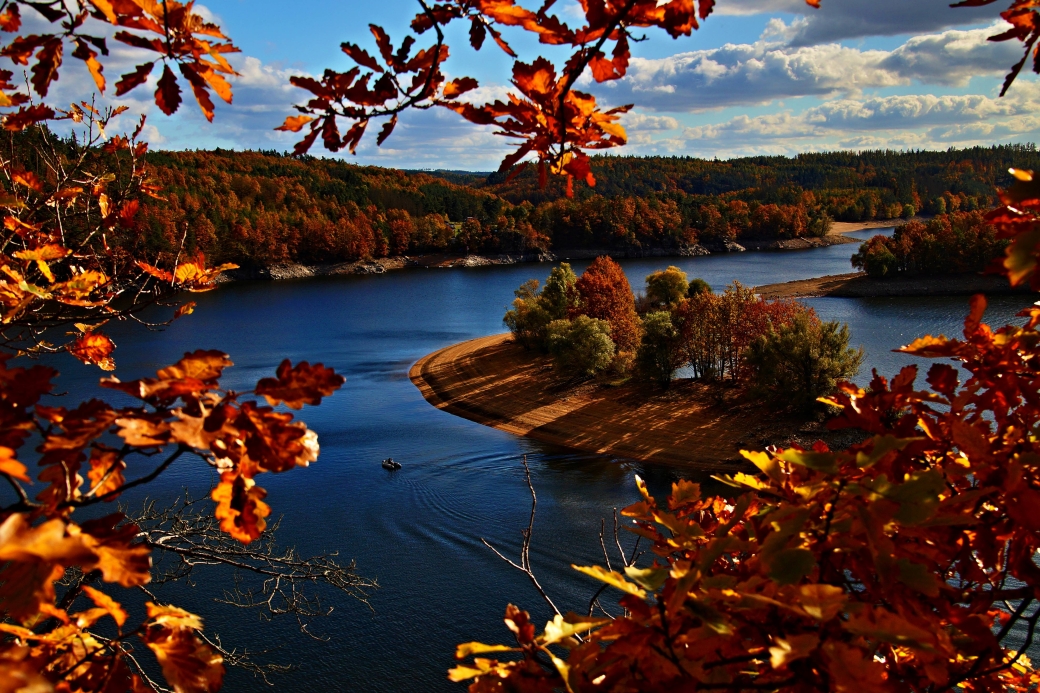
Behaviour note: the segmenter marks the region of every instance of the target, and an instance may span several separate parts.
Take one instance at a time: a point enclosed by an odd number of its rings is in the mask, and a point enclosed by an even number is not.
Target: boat
[[[383,460],[381,464],[383,468],[388,470],[393,471],[401,469],[402,465],[391,458],[388,458]]]

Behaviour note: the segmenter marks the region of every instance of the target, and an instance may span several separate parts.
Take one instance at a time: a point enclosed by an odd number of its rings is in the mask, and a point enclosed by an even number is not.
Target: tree
[[[838,382],[856,376],[864,356],[862,348],[857,350],[849,347],[850,336],[847,325],[832,321],[822,322],[814,313],[807,311],[796,315],[791,322],[771,327],[768,333],[760,336],[750,345],[746,358],[751,371],[752,391],[782,405],[802,411],[809,411],[816,407],[818,398],[829,395],[835,391]]]
[[[513,292],[516,297],[513,302],[513,308],[506,312],[503,321],[512,333],[516,341],[526,349],[539,348],[544,348],[546,344],[546,330],[549,324],[554,320],[554,316],[544,307],[543,297],[538,291],[538,280],[532,279]]]
[[[562,263],[551,271],[541,295],[542,305],[552,319],[565,319],[577,307],[578,295],[576,287],[577,278],[569,263]]]
[[[582,377],[590,377],[607,368],[615,357],[615,346],[610,337],[610,326],[606,321],[580,315],[572,320],[556,320],[550,323],[547,329],[547,341],[548,349],[558,370]]]
[[[675,266],[670,266],[666,269],[652,273],[646,277],[646,295],[652,307],[659,308],[667,308],[676,305],[688,295],[690,284],[685,273]]]
[[[681,363],[678,334],[673,324],[671,313],[664,311],[656,311],[644,315],[642,339],[636,357],[636,367],[640,374],[647,379],[664,386],[670,384],[674,373]]]
[[[595,259],[577,280],[575,285],[581,300],[575,311],[579,314],[607,321],[610,326],[611,338],[619,351],[633,351],[638,347],[641,329],[638,315],[636,314],[634,298],[630,285],[620,265],[607,256],[600,256]]]
[[[700,278],[695,278],[690,280],[687,291],[687,297],[692,298],[699,294],[712,291],[711,286],[704,280]]]

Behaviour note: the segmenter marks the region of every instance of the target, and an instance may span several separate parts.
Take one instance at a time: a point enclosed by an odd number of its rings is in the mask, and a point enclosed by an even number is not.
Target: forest
[[[958,150],[894,152],[890,151],[842,152],[713,161],[686,157],[654,158],[598,156],[591,159],[597,186],[579,186],[571,199],[558,179],[540,189],[535,173],[524,171],[511,180],[504,174],[407,171],[356,165],[341,160],[250,151],[151,152],[146,160],[166,199],[142,204],[131,250],[156,259],[201,251],[214,262],[233,262],[247,267],[292,262],[308,264],[429,253],[521,254],[580,249],[635,255],[654,250],[679,251],[699,243],[708,247],[726,241],[783,239],[824,235],[831,220],[852,221],[904,218],[987,209],[995,203],[994,188],[1008,185],[1008,168],[1040,168],[1040,157],[1032,144]]]

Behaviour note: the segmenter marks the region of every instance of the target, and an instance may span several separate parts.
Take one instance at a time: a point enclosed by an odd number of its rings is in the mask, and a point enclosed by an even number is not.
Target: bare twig
[[[526,480],[532,497],[532,502],[529,523],[526,529],[521,530],[522,540],[519,564],[506,557],[485,539],[481,538],[482,542],[504,561],[527,576],[537,591],[551,608],[556,615],[563,615],[541,585],[532,569],[530,561],[530,548],[537,505],[537,497],[532,481],[526,455],[524,455],[522,461],[525,471]]]

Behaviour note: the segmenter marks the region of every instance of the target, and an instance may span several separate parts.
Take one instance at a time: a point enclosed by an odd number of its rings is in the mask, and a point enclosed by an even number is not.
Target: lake
[[[316,408],[306,408],[300,416],[320,435],[321,457],[312,467],[262,479],[275,515],[286,514],[278,538],[305,553],[334,550],[380,584],[369,607],[336,594],[329,597],[332,613],[312,625],[320,641],[302,634],[294,621],[265,623],[252,614],[212,603],[228,577],[201,574],[196,586],[176,589],[170,599],[206,617],[207,631],[220,633],[225,645],[272,650],[267,659],[298,666],[274,681],[278,690],[463,691],[445,679],[457,642],[511,642],[500,616],[508,602],[527,608],[543,624],[550,613],[523,575],[501,562],[479,540],[484,537],[515,559],[531,505],[520,460],[527,454],[539,500],[531,559],[537,574],[562,610],[584,610],[597,585],[568,566],[602,562],[598,539],[600,521],[637,498],[633,475],[646,477],[653,492],[663,494],[679,471],[555,448],[454,417],[426,404],[406,374],[419,357],[454,342],[505,331],[500,321],[516,287],[532,276],[544,281],[550,265],[523,265],[485,268],[420,270],[296,281],[235,283],[197,297],[197,311],[157,335],[132,324],[112,326],[121,380],[150,375],[196,347],[229,352],[236,365],[228,371],[224,386],[247,390],[285,358],[325,363],[347,377],[345,388]],[[926,333],[958,334],[967,308],[967,298],[808,299],[822,318],[848,321],[854,344],[866,348],[866,366],[857,380],[865,383],[873,366],[889,377],[912,359],[889,351]],[[621,262],[637,291],[648,273],[673,263],[719,290],[733,280],[756,285],[849,272],[853,244],[802,251],[745,253],[691,258],[628,260]],[[213,483],[213,472],[202,464],[178,463],[147,491],[152,497],[173,498],[185,487],[202,496]],[[62,359],[59,386],[74,401],[97,394],[98,370]],[[992,301],[987,321],[1004,325],[1029,299],[1002,296]],[[270,690],[249,674],[229,670],[226,690]],[[378,462],[389,455],[403,463],[402,471],[383,471]],[[104,396],[122,404],[114,392]],[[587,262],[573,263],[579,273]]]

